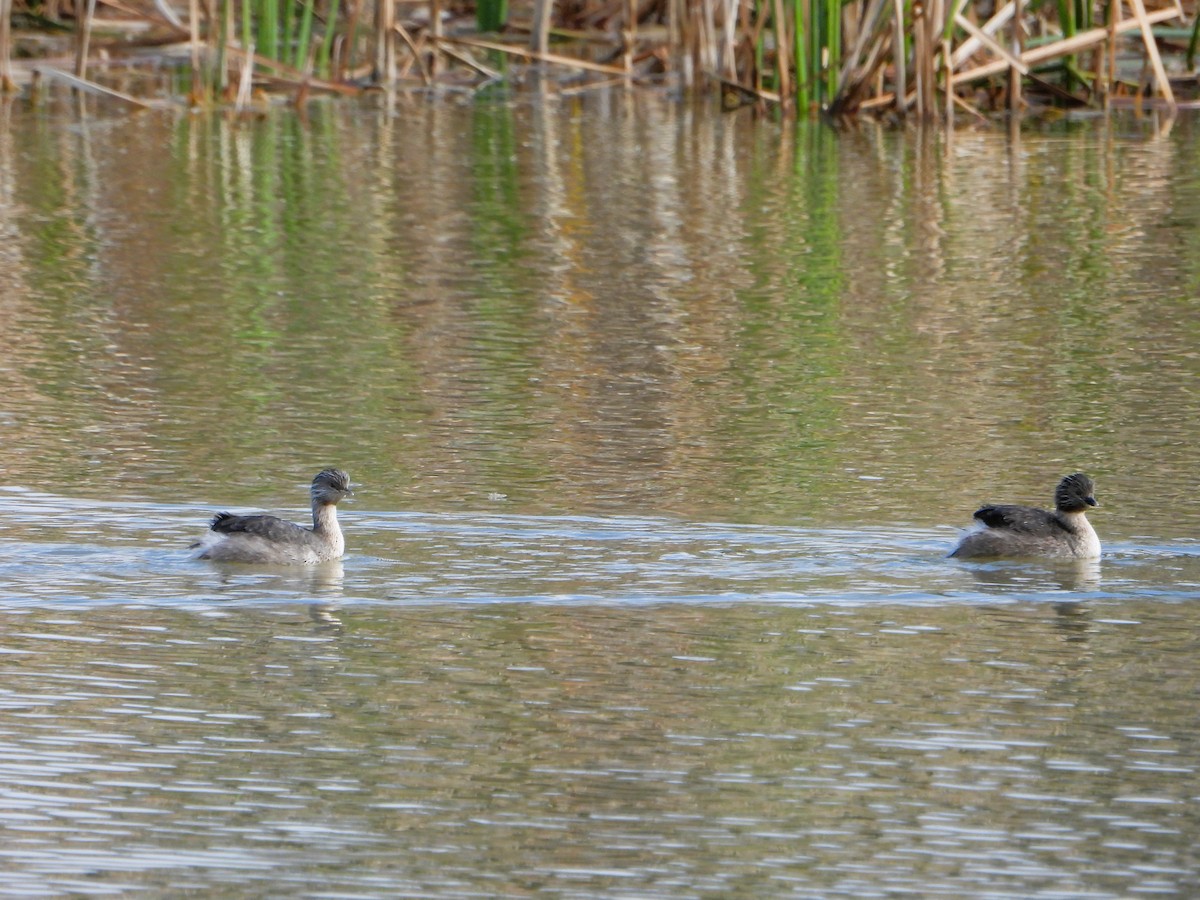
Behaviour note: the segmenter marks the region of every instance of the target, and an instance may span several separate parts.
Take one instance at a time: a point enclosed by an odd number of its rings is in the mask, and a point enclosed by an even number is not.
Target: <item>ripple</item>
[[[863,530],[691,522],[665,518],[353,512],[343,516],[352,550],[343,561],[321,567],[282,569],[210,565],[190,560],[186,547],[195,533],[196,510],[157,503],[131,508],[115,520],[97,520],[98,504],[41,493],[10,490],[20,501],[0,499],[0,528],[9,536],[0,543],[0,606],[124,604],[334,603],[479,604],[518,602],[581,605],[600,603],[764,604],[917,605],[956,603],[1099,601],[1138,597],[1178,602],[1200,598],[1200,556],[1193,542],[1111,543],[1102,562],[997,562],[969,565],[944,558],[953,539],[950,530],[898,527]],[[61,537],[87,532],[88,543]]]

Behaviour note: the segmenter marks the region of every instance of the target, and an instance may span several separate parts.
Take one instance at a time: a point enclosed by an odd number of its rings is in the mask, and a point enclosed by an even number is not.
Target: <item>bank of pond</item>
[[[961,124],[1061,110],[1134,106],[1172,111],[1196,103],[1196,16],[1177,3],[1148,9],[1143,0],[1064,0],[1036,5],[1013,0],[752,0],[599,0],[554,4],[550,0],[404,3],[351,0],[211,0],[180,5],[164,0],[127,2],[0,0],[0,82],[7,93],[35,100],[51,81],[131,107],[186,104],[253,113],[272,103],[304,104],[317,94],[355,96],[375,92],[436,92],[471,95],[495,89],[547,91],[564,95],[615,87],[707,95],[728,110],[752,107],[772,116],[824,115],[836,120],[864,116]]]

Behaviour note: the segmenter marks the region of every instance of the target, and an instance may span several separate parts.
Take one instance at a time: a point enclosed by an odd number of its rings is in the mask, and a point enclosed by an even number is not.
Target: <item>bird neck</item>
[[[325,533],[336,534],[340,531],[337,518],[336,504],[324,503],[314,499],[312,506],[313,526],[314,533]]]
[[[1060,513],[1060,519],[1065,522],[1069,532],[1074,551],[1074,555],[1081,558],[1090,557],[1097,557],[1101,555],[1101,546],[1099,538],[1093,527],[1083,511],[1077,511],[1072,513]]]
[[[1070,511],[1059,509],[1057,512],[1059,517],[1073,528],[1077,529],[1091,527],[1084,511],[1077,509]]]
[[[1070,522],[1078,528],[1090,528],[1091,526],[1084,510],[1077,510],[1076,511],[1061,514],[1066,520]]]

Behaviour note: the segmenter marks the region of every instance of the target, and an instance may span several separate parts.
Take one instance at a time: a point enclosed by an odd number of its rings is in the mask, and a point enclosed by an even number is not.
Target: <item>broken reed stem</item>
[[[1175,99],[1159,53],[1156,40],[1153,35],[1144,5],[1143,0],[1129,0],[1142,34],[1148,57],[1154,72],[1157,88],[1170,108],[1176,108]]]
[[[1021,91],[1021,73],[1010,67],[1008,71],[1008,107],[1011,114],[1018,114],[1022,106]],[[1023,0],[1016,0],[1015,10],[1012,25],[1012,45],[1014,54],[1019,60],[1023,51],[1024,39],[1024,31],[1022,19]]]
[[[1139,28],[1141,23],[1135,19],[1127,19],[1116,23],[1112,28],[1094,28],[1077,34],[1074,38],[1063,40],[1033,48],[1022,53],[1019,58],[1025,65],[1030,66],[1078,51],[1109,40],[1110,33],[1115,36]],[[986,78],[1001,73],[1010,66],[1004,59],[980,65],[956,75],[955,82],[960,83]],[[1146,22],[1154,24],[1177,17],[1177,11],[1169,8],[1146,14]]]
[[[247,106],[251,97],[254,62],[254,44],[250,43],[245,52],[238,81],[238,87],[235,100],[235,112],[240,114]]]
[[[11,60],[11,24],[12,0],[0,0],[0,94],[11,93],[17,89],[12,75]]]
[[[986,33],[960,14],[955,19],[956,24],[970,35],[978,40],[984,48],[995,55],[1008,62],[1009,66],[1015,69],[1025,76],[1029,73],[1029,68],[1015,55],[1005,48]],[[950,68],[953,72],[953,61],[950,61]]]
[[[104,86],[62,70],[49,66],[36,66],[33,71],[35,75],[58,79],[79,92],[91,94],[122,102],[138,108],[151,108],[155,105],[124,93]]]
[[[394,34],[396,22],[394,0],[376,0],[376,41],[375,70],[376,78],[385,85],[393,85],[396,78],[396,58]]]
[[[530,49],[538,53],[546,53],[549,49],[549,39],[551,20],[551,15],[553,11],[553,0],[535,0],[533,18],[533,25],[530,36]]]
[[[431,84],[432,79],[422,53],[407,30],[398,21],[393,24],[393,28],[407,46],[420,74],[423,85],[427,87]]]
[[[429,5],[430,29],[431,38],[435,46],[438,45],[443,35],[441,16],[442,7],[441,0],[430,0]],[[430,60],[430,73],[432,78],[437,78],[439,65],[439,56],[435,53]],[[377,0],[377,2],[392,2],[392,0]]]
[[[904,27],[904,0],[894,0],[893,49],[893,55],[895,59],[896,77],[895,107],[898,114],[903,117],[906,113],[906,104],[905,99],[907,94],[906,61],[907,52],[906,45],[906,31]]]
[[[81,79],[86,78],[87,62],[91,32],[95,10],[96,0],[76,0],[75,9],[77,28],[77,38],[74,74]]]
[[[623,34],[623,67],[626,73],[626,86],[632,85],[634,55],[637,41],[637,14],[638,4],[637,0],[627,0],[624,13],[625,19]]]
[[[776,88],[782,98],[791,98],[791,88],[789,74],[790,47],[789,42],[789,31],[784,13],[783,0],[773,0],[774,14]]]
[[[472,69],[489,81],[498,81],[502,77],[500,73],[480,63],[468,54],[457,51],[442,42],[438,42],[437,49],[446,56]]]
[[[528,48],[517,45],[508,45],[491,41],[457,36],[441,37],[439,43],[452,43],[492,50],[533,60],[574,68],[614,75],[624,76],[625,72],[622,67],[596,63],[583,59],[550,53],[538,53]]]
[[[198,105],[203,96],[203,81],[201,67],[200,23],[199,0],[189,0],[188,6],[189,20],[189,53],[192,79],[191,98],[193,105]]]

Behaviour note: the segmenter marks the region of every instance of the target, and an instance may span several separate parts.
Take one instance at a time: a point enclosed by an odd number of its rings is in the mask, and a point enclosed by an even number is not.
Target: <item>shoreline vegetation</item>
[[[751,105],[784,115],[934,120],[950,123],[1049,110],[1126,106],[1174,109],[1200,106],[1195,60],[1199,18],[1176,0],[1099,0],[731,0],[513,0],[416,0],[55,0],[0,0],[0,87],[6,93],[36,93],[42,81],[55,81],[135,107],[187,104],[249,112],[285,99],[301,106],[315,94],[358,95],[370,91],[480,90],[493,85],[537,86],[567,95],[614,86],[666,88],[680,94],[713,93],[727,110]]]

